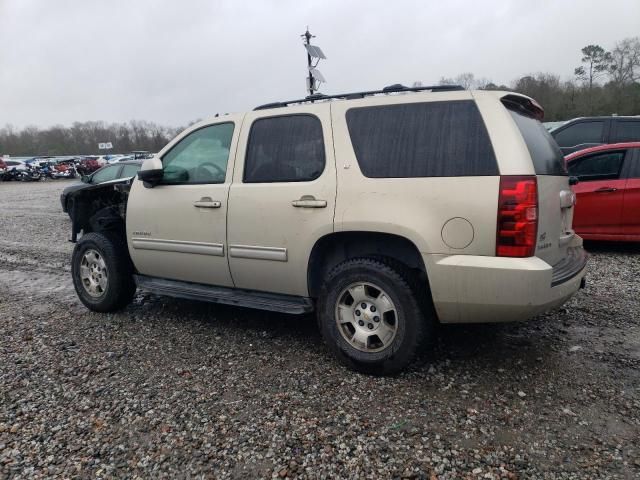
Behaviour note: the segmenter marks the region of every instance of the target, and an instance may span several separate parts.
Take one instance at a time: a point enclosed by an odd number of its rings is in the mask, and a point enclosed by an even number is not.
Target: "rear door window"
[[[625,142],[640,141],[640,121],[626,120],[617,120],[615,128],[616,133],[615,136],[615,142]]]
[[[353,108],[347,111],[346,119],[354,151],[361,170],[365,176],[373,178],[439,177],[499,175],[496,159],[484,122],[474,100],[415,103]]]
[[[585,144],[595,144],[603,142],[603,131],[605,122],[601,120],[598,121],[589,121],[581,122],[571,125],[566,128],[554,133],[554,137],[559,146],[565,148],[570,148]]]
[[[537,175],[566,175],[566,169],[563,155],[556,142],[539,120],[524,115],[510,109],[509,111],[521,134],[525,142],[528,149]]]
[[[614,152],[605,152],[586,156],[569,162],[568,170],[571,175],[577,177],[582,181],[606,180],[619,178],[625,156],[625,151],[618,151]]]

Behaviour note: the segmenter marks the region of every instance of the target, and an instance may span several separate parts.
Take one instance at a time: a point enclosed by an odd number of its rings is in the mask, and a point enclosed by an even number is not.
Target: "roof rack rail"
[[[374,95],[407,92],[432,91],[432,92],[455,91],[465,90],[461,85],[442,85],[415,87],[407,87],[400,84],[394,84],[385,87],[381,90],[364,91],[332,95],[326,95],[319,93],[305,97],[306,98],[285,101],[268,103],[254,108],[254,110],[259,110],[285,107],[294,104],[298,104],[319,101],[337,99],[358,99]]]

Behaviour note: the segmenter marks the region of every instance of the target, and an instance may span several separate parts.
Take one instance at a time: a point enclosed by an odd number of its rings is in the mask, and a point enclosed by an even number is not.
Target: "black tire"
[[[98,312],[112,312],[123,308],[131,302],[136,291],[136,287],[133,277],[133,268],[124,239],[120,239],[116,234],[108,233],[88,233],[79,240],[74,249],[72,256],[72,274],[74,286],[78,296],[84,305],[91,310]],[[106,287],[102,293],[97,296],[90,294],[81,277],[80,269],[85,253],[91,249],[99,253],[106,267],[107,279]]]
[[[352,369],[364,373],[378,375],[387,375],[399,372],[410,364],[424,343],[432,334],[435,317],[425,298],[429,292],[420,293],[416,288],[417,284],[408,270],[399,265],[376,258],[356,258],[344,262],[336,266],[326,277],[318,298],[318,324],[324,340],[339,360]],[[390,299],[395,307],[394,319],[395,335],[388,345],[377,351],[363,351],[355,347],[343,336],[336,320],[337,305],[345,295],[346,288],[359,282],[373,284],[381,289]]]

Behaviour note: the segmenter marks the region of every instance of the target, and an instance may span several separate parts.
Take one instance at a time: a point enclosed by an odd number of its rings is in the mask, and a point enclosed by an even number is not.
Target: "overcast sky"
[[[441,1],[259,0],[0,0],[0,124],[49,126],[89,120],[124,121],[140,118],[175,127],[217,113],[248,110],[259,104],[305,96],[306,56],[299,36],[308,24],[328,58],[318,66],[328,81],[321,89],[324,94],[379,88],[394,83],[410,84],[417,79],[427,84],[468,71],[506,85],[525,73],[554,72],[568,79],[580,61],[580,48],[593,42],[609,49],[625,37],[640,35],[640,0],[515,0]]]

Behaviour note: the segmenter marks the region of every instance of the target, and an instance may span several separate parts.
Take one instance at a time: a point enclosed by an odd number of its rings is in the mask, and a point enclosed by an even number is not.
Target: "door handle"
[[[221,206],[221,202],[212,200],[210,197],[203,197],[198,201],[194,202],[194,206],[198,208],[220,208]]]
[[[609,187],[603,187],[596,190],[595,189],[595,193],[604,193],[613,192],[617,191],[617,188]]]
[[[326,200],[316,200],[314,196],[310,195],[304,195],[298,200],[292,201],[292,206],[300,208],[324,208],[328,205]]]

